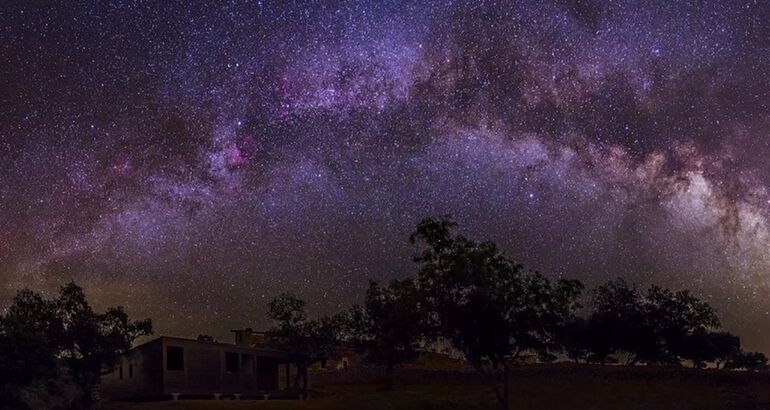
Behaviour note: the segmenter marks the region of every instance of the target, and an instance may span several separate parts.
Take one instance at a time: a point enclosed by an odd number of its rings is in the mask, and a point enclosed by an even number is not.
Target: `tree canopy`
[[[512,261],[492,242],[476,242],[461,235],[454,235],[452,230],[457,224],[448,217],[427,219],[420,222],[411,237],[412,242],[424,244],[423,252],[414,259],[419,264],[418,283],[424,293],[436,333],[440,337],[449,341],[480,374],[484,375],[502,368],[504,375],[501,388],[494,374],[487,375],[502,406],[507,409],[508,397],[508,372],[510,364],[526,352],[542,353],[558,346],[558,330],[571,320],[582,285],[579,281],[559,280],[554,283],[538,273],[524,273],[521,265]]]
[[[315,319],[308,319],[304,301],[291,294],[282,294],[270,302],[268,316],[278,324],[267,332],[267,340],[269,344],[287,353],[290,359],[297,367],[298,371],[294,380],[294,387],[299,389],[301,381],[303,394],[307,396],[308,367],[317,362],[325,360],[331,357],[337,352],[345,322],[344,315],[325,316]]]
[[[71,282],[61,288],[57,298],[46,300],[39,294],[29,290],[21,290],[13,300],[5,315],[0,320],[0,363],[4,371],[0,379],[3,383],[3,389],[14,394],[4,395],[17,407],[25,407],[20,398],[19,393],[34,382],[55,382],[59,376],[61,362],[79,389],[80,399],[71,406],[89,407],[91,400],[91,388],[98,383],[101,374],[112,369],[119,359],[131,349],[134,339],[153,333],[150,319],[131,321],[122,307],[109,308],[103,313],[94,312],[87,301],[83,289]]]
[[[363,353],[367,362],[385,366],[386,373],[386,385],[389,389],[393,384],[392,375],[395,366],[414,361],[417,357],[428,330],[428,322],[421,292],[412,279],[393,280],[388,287],[383,287],[371,280],[363,306],[357,305],[352,308],[350,318],[350,328],[353,341],[359,351]]]

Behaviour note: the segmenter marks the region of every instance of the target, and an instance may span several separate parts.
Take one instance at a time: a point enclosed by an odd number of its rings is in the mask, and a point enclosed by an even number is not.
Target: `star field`
[[[330,1],[265,1],[118,1],[51,5],[20,1],[0,8],[0,306],[22,287],[50,292],[71,279],[83,285],[96,306],[123,304],[134,317],[152,316],[158,333],[189,336],[207,332],[227,340],[230,327],[265,327],[265,304],[279,292],[292,291],[308,301],[315,312],[332,312],[361,299],[369,278],[386,280],[415,274],[408,235],[420,218],[452,213],[469,236],[495,240],[515,259],[548,275],[579,278],[591,286],[620,275],[643,286],[653,283],[692,290],[717,308],[726,328],[740,335],[748,348],[770,351],[770,164],[770,3],[759,1]]]

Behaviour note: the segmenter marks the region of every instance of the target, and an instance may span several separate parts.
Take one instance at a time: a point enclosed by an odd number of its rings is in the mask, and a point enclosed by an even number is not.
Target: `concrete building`
[[[272,349],[214,342],[206,339],[196,340],[172,337],[159,337],[133,349],[112,372],[102,377],[102,392],[107,398],[121,400],[144,400],[170,398],[175,396],[183,398],[252,397],[263,398],[266,393],[278,398],[289,383],[290,368],[284,353]]]

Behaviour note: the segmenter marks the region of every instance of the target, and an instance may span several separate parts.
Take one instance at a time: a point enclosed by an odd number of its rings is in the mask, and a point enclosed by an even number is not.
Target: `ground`
[[[685,369],[607,368],[562,365],[532,366],[515,370],[512,379],[512,409],[770,409],[770,375],[717,371],[697,371]],[[315,386],[319,397],[304,401],[194,401],[139,403],[116,403],[109,407],[114,410],[231,409],[321,410],[332,409],[359,409],[374,410],[397,409],[486,409],[495,408],[494,396],[487,386],[470,381],[458,381],[444,375],[434,378],[425,377],[425,373],[401,375],[404,380],[391,391],[385,391],[380,384],[369,380],[358,382],[343,381]]]

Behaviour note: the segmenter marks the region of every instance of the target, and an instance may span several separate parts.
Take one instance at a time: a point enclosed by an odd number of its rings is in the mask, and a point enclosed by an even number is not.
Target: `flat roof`
[[[172,336],[164,336],[162,335],[136,346],[132,350],[163,340],[178,341],[208,346],[213,346],[225,349],[234,349],[252,352],[258,355],[277,358],[287,359],[288,357],[286,353],[277,349],[240,345],[233,344],[233,343],[201,341],[196,339]]]

